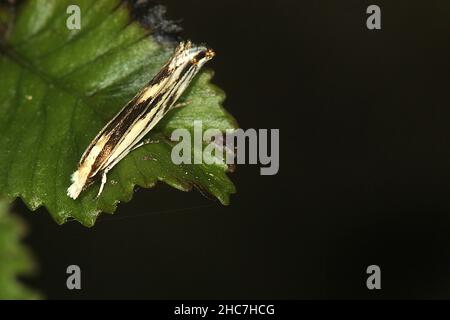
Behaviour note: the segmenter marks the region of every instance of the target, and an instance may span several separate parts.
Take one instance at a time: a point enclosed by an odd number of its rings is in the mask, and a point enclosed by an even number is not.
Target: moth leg
[[[101,194],[103,190],[104,186],[105,185],[107,181],[107,177],[106,175],[107,171],[105,170],[102,174],[102,176],[101,185],[98,193],[96,198],[98,198]]]
[[[145,139],[139,143],[134,146],[130,151],[130,152],[133,151],[138,148],[145,145],[150,144],[158,143],[161,141],[157,140],[153,140],[150,138],[146,138],[148,139]]]
[[[188,105],[193,102],[191,101],[193,100],[187,100],[187,101],[176,103],[175,106],[174,104],[172,108],[174,109],[183,107]]]

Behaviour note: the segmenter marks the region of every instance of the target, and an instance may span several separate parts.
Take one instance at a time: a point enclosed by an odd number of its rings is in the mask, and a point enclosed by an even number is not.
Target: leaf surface
[[[4,28],[0,50],[0,195],[22,198],[31,210],[44,205],[59,224],[72,217],[87,226],[92,226],[100,212],[114,213],[118,202],[131,200],[135,186],[150,188],[160,180],[185,192],[196,186],[215,196],[224,204],[229,203],[229,195],[236,190],[226,174],[226,165],[174,165],[170,158],[172,143],[167,139],[175,128],[185,128],[193,132],[193,120],[202,120],[204,129],[215,128],[222,130],[236,127],[235,121],[221,106],[225,93],[210,83],[212,72],[208,70],[199,74],[181,100],[191,101],[186,107],[171,111],[150,134],[161,142],[149,144],[132,152],[109,172],[107,184],[101,198],[95,199],[100,183],[93,184],[74,201],[66,195],[70,179],[84,150],[99,131],[157,72],[173,52],[173,46],[156,42],[149,29],[132,20],[129,6],[126,2],[113,0],[69,0],[36,0],[24,2],[12,16],[0,8],[0,22],[7,20],[8,28]],[[68,5],[78,5],[81,10],[81,30],[69,30],[65,23],[69,16],[66,12]]]
[[[25,229],[23,223],[9,212],[9,205],[5,199],[0,199],[0,300],[9,299],[38,299],[40,295],[21,284],[17,276],[27,274],[33,271],[33,262],[29,252],[20,242]]]

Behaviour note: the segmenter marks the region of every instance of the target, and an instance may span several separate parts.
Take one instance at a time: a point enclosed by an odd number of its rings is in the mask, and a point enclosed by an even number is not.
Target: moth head
[[[198,46],[194,45],[190,41],[186,42],[181,42],[176,49],[172,60],[169,67],[175,68],[180,66],[184,64],[194,64],[200,67],[205,63],[213,58],[215,54],[213,50],[208,48],[204,46]]]
[[[199,64],[200,66],[202,65],[213,58],[215,56],[215,52],[211,49],[204,47],[199,47],[199,52],[195,54],[191,61],[194,64]]]

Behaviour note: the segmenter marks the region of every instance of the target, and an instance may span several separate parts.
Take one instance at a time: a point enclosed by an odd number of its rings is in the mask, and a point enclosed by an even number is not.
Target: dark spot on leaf
[[[146,28],[150,29],[154,38],[158,41],[164,43],[172,43],[179,42],[182,29],[178,24],[179,21],[170,20],[166,18],[166,7],[152,0],[126,0],[130,5],[132,18],[137,21]]]
[[[13,19],[16,9],[16,7],[20,1],[16,0],[0,0],[0,10],[4,12],[5,14],[4,16],[0,16],[0,41],[5,41],[1,39],[5,39],[7,37],[8,31],[10,29],[14,19]]]

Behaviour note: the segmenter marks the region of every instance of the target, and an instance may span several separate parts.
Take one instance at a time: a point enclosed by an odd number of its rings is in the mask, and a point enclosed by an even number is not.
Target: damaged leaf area
[[[227,167],[219,164],[175,165],[171,160],[172,143],[168,138],[174,129],[185,128],[193,132],[193,120],[202,120],[203,129],[214,128],[224,131],[236,127],[236,122],[221,106],[225,93],[210,83],[212,72],[207,70],[199,74],[181,99],[191,102],[186,106],[171,111],[150,134],[151,139],[159,142],[146,145],[132,152],[108,173],[108,182],[101,196],[96,199],[99,183],[93,185],[83,192],[77,200],[70,199],[66,194],[70,179],[84,150],[101,129],[157,72],[172,54],[174,46],[165,32],[179,33],[179,27],[163,18],[164,12],[161,6],[152,7],[145,1],[138,1],[133,5],[126,1],[112,0],[67,1],[61,0],[30,0],[13,7],[0,7],[0,73],[0,194],[9,198],[20,197],[32,211],[44,205],[55,220],[62,225],[67,219],[75,219],[87,226],[92,226],[100,212],[113,213],[120,201],[131,201],[135,186],[149,188],[162,181],[179,190],[188,191],[194,186],[216,197],[222,204],[228,204],[230,194],[236,190],[226,174]],[[66,25],[68,5],[77,5],[81,11],[81,29],[69,30]]]

